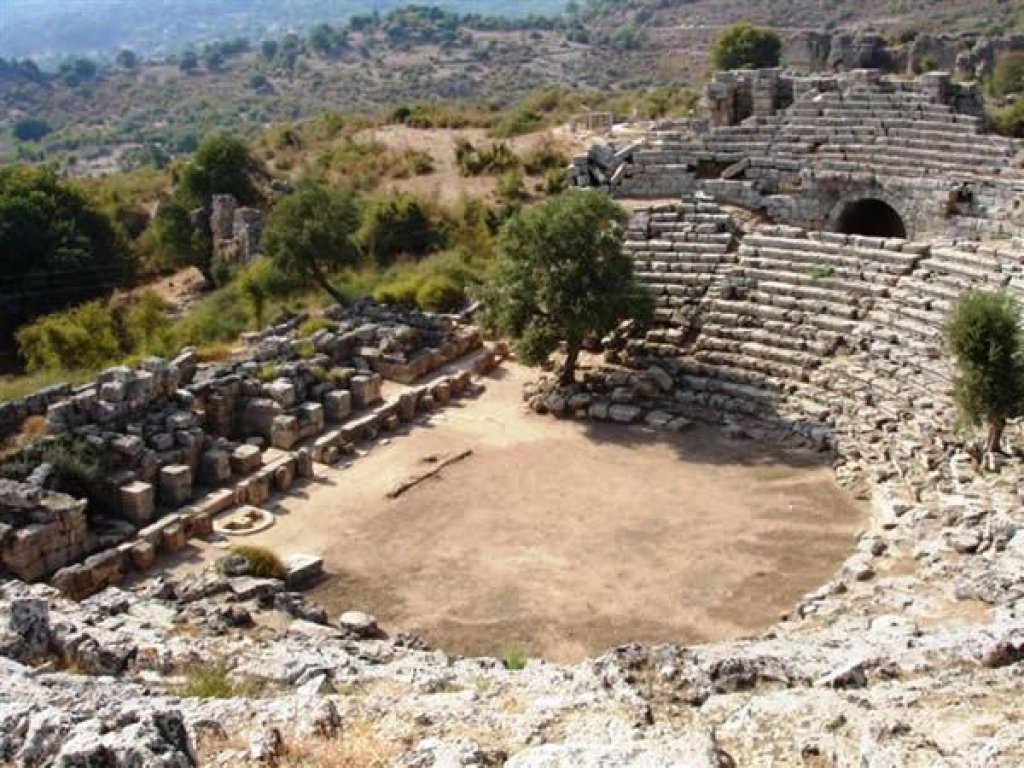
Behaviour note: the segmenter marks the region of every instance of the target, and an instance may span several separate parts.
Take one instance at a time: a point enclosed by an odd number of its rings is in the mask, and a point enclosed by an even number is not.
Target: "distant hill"
[[[265,38],[278,38],[289,32],[303,32],[319,22],[336,24],[348,21],[353,15],[377,11],[383,13],[409,3],[402,0],[3,0],[0,15],[0,58],[27,57],[42,61],[73,55],[114,56],[121,48],[129,48],[144,56],[172,54],[193,43],[244,36],[255,42]],[[517,0],[503,3],[499,0],[431,0],[423,5],[434,5],[454,12],[521,17],[533,14],[557,14],[565,9],[565,0]]]

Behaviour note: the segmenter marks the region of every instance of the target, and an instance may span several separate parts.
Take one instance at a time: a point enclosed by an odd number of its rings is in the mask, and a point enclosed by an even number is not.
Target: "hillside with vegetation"
[[[176,155],[191,153],[205,135],[220,129],[252,137],[272,124],[313,117],[326,110],[377,115],[437,100],[475,106],[483,113],[502,110],[538,88],[559,87],[577,92],[580,107],[628,91],[696,83],[705,76],[711,42],[724,27],[741,18],[789,32],[800,29],[874,29],[897,40],[922,32],[1003,34],[1024,29],[1024,13],[1017,3],[992,0],[968,6],[947,0],[855,3],[842,0],[827,3],[762,0],[742,4],[728,0],[588,0],[556,13],[543,6],[548,15],[492,16],[489,4],[449,3],[441,7],[411,6],[340,18],[328,13],[305,25],[302,14],[288,16],[291,27],[254,35],[226,24],[191,39],[190,43],[158,56],[125,46],[101,57],[66,53],[47,70],[18,56],[0,61],[0,162],[57,160],[75,175],[94,175],[150,163],[159,165]],[[536,127],[535,116],[523,115],[520,119]],[[8,55],[17,49],[7,44],[0,52]],[[518,14],[533,4],[516,4]]]

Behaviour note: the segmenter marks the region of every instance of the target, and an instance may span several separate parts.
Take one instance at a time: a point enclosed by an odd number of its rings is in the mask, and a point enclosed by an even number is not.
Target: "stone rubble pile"
[[[124,572],[149,569],[160,552],[180,550],[191,537],[210,534],[214,517],[237,506],[264,504],[273,493],[287,492],[296,480],[312,476],[314,462],[333,465],[357,443],[391,431],[478,389],[471,377],[493,365],[494,351],[483,349],[480,331],[448,318],[365,305],[336,312],[308,335],[299,332],[307,317],[297,317],[248,338],[248,347],[231,362],[201,366],[193,349],[172,360],[146,359],[136,368],[112,367],[87,386],[61,389],[65,396],[50,403],[45,416],[51,437],[26,450],[24,460],[36,468],[19,486],[28,505],[52,474],[46,449],[97,456],[107,478],[102,493],[90,497],[87,521],[82,503],[74,502],[67,515],[44,525],[24,517],[2,530],[3,567],[24,579],[48,578],[67,595],[81,597],[120,580]],[[408,384],[469,353],[478,353],[475,365],[384,399],[384,378]]]

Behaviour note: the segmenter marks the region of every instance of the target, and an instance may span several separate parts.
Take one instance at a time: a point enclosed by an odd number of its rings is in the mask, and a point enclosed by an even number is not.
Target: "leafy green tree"
[[[485,292],[489,324],[512,338],[518,353],[526,363],[535,364],[546,360],[562,340],[566,343],[566,358],[559,377],[563,386],[573,382],[579,353],[586,338],[606,334],[625,318],[648,319],[653,307],[650,296],[635,282],[631,260],[623,253],[623,232],[628,214],[604,193],[593,191],[573,191],[550,200],[543,205],[522,210],[506,223],[499,235],[497,266]]]
[[[422,257],[439,244],[440,236],[437,227],[428,212],[416,197],[410,194],[398,192],[383,194],[373,198],[365,208],[356,240],[368,255],[381,265],[391,264],[400,256]]]
[[[212,272],[212,245],[211,236],[205,229],[195,227],[191,219],[189,210],[176,199],[164,200],[159,206],[151,226],[151,235],[160,266],[176,266],[191,265],[199,268],[210,285],[215,282]]]
[[[115,60],[118,66],[126,70],[133,70],[137,68],[138,64],[138,58],[134,51],[127,49],[122,49],[117,55]]]
[[[318,285],[340,304],[345,304],[344,295],[330,283],[330,273],[335,270],[356,265],[360,258],[354,237],[360,222],[359,205],[354,193],[349,190],[306,181],[299,184],[295,192],[276,203],[269,216],[263,238],[263,249],[283,273],[297,275]]]
[[[175,194],[187,205],[207,207],[215,194],[232,194],[243,205],[254,205],[262,200],[256,183],[262,172],[258,163],[242,140],[226,134],[216,134],[203,141],[191,161],[182,172]]]
[[[43,138],[52,132],[52,128],[48,122],[39,118],[22,118],[14,122],[13,129],[14,136],[21,141],[37,141]]]
[[[1014,93],[1024,93],[1024,52],[1012,52],[1001,55],[997,60],[993,72],[991,86],[993,93],[998,96],[1004,96]]]
[[[765,68],[778,66],[781,47],[781,40],[778,34],[772,30],[756,27],[747,22],[738,22],[723,32],[715,41],[711,50],[711,61],[716,70],[725,70],[747,68]]]
[[[52,169],[12,166],[0,169],[0,339],[10,343],[14,328],[33,318],[101,295],[132,277],[134,265],[125,240],[112,221],[84,194],[57,177]]]
[[[186,51],[179,57],[179,66],[180,70],[186,73],[192,73],[198,66],[199,60],[197,54],[193,51]]]
[[[1006,419],[1024,415],[1024,336],[1021,329],[1020,306],[1010,294],[979,291],[972,291],[962,295],[956,303],[945,329],[946,342],[956,361],[957,374],[954,386],[954,398],[961,417],[969,426],[986,426],[985,452],[998,452]]]

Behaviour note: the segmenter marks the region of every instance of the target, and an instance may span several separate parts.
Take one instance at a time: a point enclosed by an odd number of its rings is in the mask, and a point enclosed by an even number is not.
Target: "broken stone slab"
[[[314,555],[298,553],[289,556],[284,559],[286,571],[286,584],[291,590],[308,584],[322,575],[323,571],[323,558]]]
[[[284,583],[278,579],[241,576],[228,579],[229,589],[239,601],[253,600],[271,597],[284,589]]]
[[[379,636],[380,631],[375,617],[367,613],[359,611],[347,611],[340,616],[338,620],[338,625],[342,628],[354,634],[358,637],[367,638]]]

